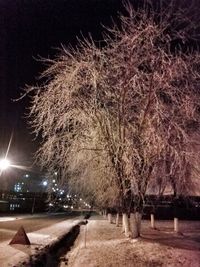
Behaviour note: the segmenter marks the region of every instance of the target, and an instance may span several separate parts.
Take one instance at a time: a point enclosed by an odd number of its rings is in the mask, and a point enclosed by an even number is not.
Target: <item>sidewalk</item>
[[[194,231],[199,230],[196,226],[200,226],[200,222],[189,223],[183,224],[183,227],[187,226],[187,234],[183,236],[178,236],[170,232],[171,222],[159,222],[158,225],[161,230],[152,230],[149,226],[150,222],[144,220],[142,227],[142,234],[141,238],[134,240],[125,237],[121,232],[121,227],[117,227],[113,224],[111,224],[101,216],[91,217],[86,227],[82,225],[80,234],[75,243],[73,248],[62,260],[61,267],[67,266],[72,267],[134,267],[181,267],[200,267],[200,239],[195,240],[194,235]],[[193,229],[193,224],[197,228]],[[167,232],[163,230],[167,228]]]
[[[76,219],[69,219],[53,225],[49,227],[40,229],[40,230],[31,233],[27,233],[27,235],[32,245],[28,246],[24,245],[19,245],[17,244],[12,246],[8,244],[9,242],[8,240],[0,244],[0,266],[3,267],[25,266],[29,261],[31,256],[37,255],[39,251],[41,251],[45,246],[49,246],[59,239],[62,236],[71,230],[73,226],[79,223],[81,219],[80,217]]]

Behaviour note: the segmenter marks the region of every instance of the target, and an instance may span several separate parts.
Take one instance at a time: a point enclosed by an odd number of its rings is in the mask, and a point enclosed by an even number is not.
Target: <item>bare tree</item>
[[[188,27],[179,29],[170,29],[169,17],[158,19],[151,10],[138,9],[136,11],[128,5],[128,17],[121,16],[121,22],[120,29],[116,26],[109,30],[104,39],[104,44],[103,48],[98,48],[92,40],[80,41],[77,49],[69,49],[63,48],[62,54],[55,60],[49,61],[50,67],[44,72],[43,76],[48,78],[46,83],[38,88],[28,88],[35,91],[30,110],[30,121],[36,134],[42,133],[43,141],[37,156],[41,164],[50,168],[56,165],[60,166],[65,170],[73,170],[75,182],[96,198],[103,205],[106,201],[116,203],[123,213],[126,235],[129,235],[128,218],[130,212],[132,236],[137,237],[140,233],[140,222],[146,194],[153,189],[157,188],[162,183],[165,187],[173,185],[177,192],[185,193],[186,189],[192,184],[191,175],[196,163],[197,153],[193,151],[194,144],[198,142],[198,138],[193,139],[195,131],[197,137],[200,116],[199,107],[199,53],[191,50],[183,51],[183,41],[185,41]],[[172,41],[178,38],[178,43],[171,47]],[[174,18],[180,19],[180,13],[173,14]],[[163,177],[160,177],[159,171],[162,167]]]

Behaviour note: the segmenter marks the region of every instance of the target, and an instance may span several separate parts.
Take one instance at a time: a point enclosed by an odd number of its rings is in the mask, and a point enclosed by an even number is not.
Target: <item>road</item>
[[[54,224],[62,221],[68,219],[77,218],[78,214],[76,213],[67,214],[65,213],[61,213],[55,214],[57,213],[51,213],[53,214],[48,214],[28,215],[10,216],[6,216],[4,217],[0,216],[0,243],[6,240],[11,240],[14,235],[18,229],[22,226],[23,226],[26,232],[27,233],[36,231],[50,226]]]

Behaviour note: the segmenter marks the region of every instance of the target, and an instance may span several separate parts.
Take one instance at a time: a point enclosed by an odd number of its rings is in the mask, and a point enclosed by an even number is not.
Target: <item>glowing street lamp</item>
[[[2,171],[7,169],[10,165],[10,161],[6,159],[1,159],[0,162],[0,170]]]
[[[10,165],[10,164],[9,160],[8,160],[4,158],[5,159],[1,159],[0,162],[0,177],[2,175],[3,171],[7,169]],[[4,198],[4,194],[3,192],[1,196],[2,198],[3,200]]]
[[[48,182],[47,181],[43,181],[42,185],[43,183],[43,186],[47,186],[48,184]]]

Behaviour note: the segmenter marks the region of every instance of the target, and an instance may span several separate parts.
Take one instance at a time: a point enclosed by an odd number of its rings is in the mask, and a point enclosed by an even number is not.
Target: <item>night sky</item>
[[[62,44],[67,45],[69,44],[76,45],[76,36],[87,35],[89,31],[96,40],[101,40],[102,25],[112,25],[112,18],[116,19],[120,10],[122,9],[122,1],[118,0],[17,0],[0,0],[0,157],[4,155],[11,135],[13,132],[13,139],[10,151],[8,156],[14,162],[18,164],[29,165],[32,160],[33,152],[37,149],[39,140],[35,142],[26,123],[25,115],[28,104],[28,98],[16,102],[12,100],[19,97],[26,84],[31,85],[38,83],[38,76],[45,67],[42,63],[36,60],[40,56],[45,58],[50,57],[54,57],[58,52],[56,48],[60,48]]]

